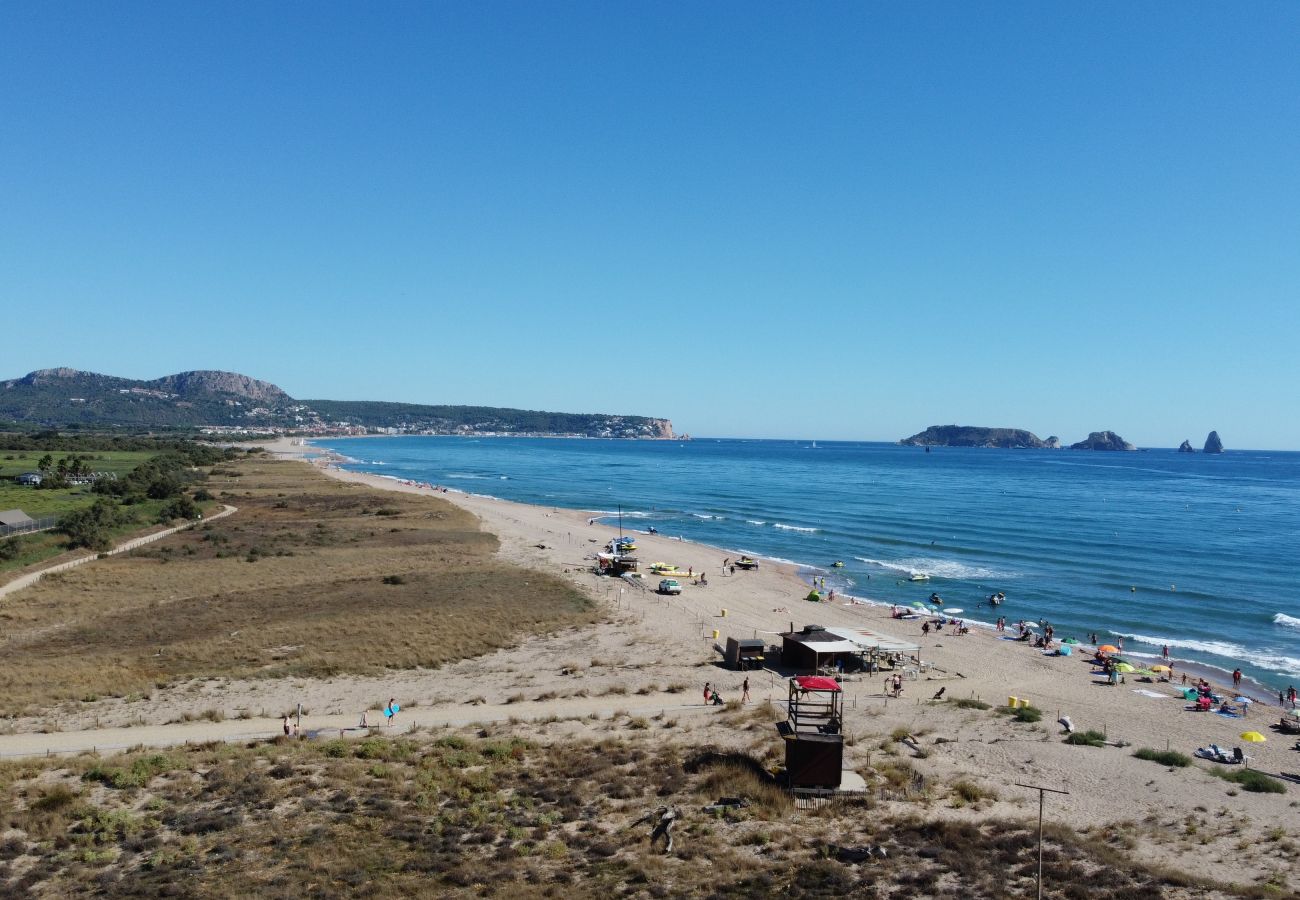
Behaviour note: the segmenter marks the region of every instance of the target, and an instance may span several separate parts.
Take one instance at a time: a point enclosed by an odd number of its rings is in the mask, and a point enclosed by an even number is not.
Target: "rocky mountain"
[[[1134,451],[1138,448],[1124,440],[1112,431],[1102,431],[1100,432],[1093,432],[1083,441],[1070,445],[1070,449],[1075,450],[1128,451]]]
[[[671,420],[637,416],[558,413],[501,408],[407,404],[361,401],[299,401],[273,384],[236,373],[217,371],[189,371],[150,380],[135,380],[66,368],[36,370],[21,378],[0,382],[0,423],[7,421],[30,427],[153,428],[210,428],[220,430],[247,430],[289,429],[323,432],[375,430],[438,434],[483,433],[560,435],[624,438],[673,438]]]
[[[1191,445],[1189,440],[1184,440],[1178,448],[1178,452],[1183,453],[1194,453],[1196,452],[1193,446]]]
[[[944,426],[931,426],[924,431],[899,441],[902,445],[1000,448],[1009,449],[1048,449],[1052,446],[1048,441],[1044,441],[1029,431],[1019,429],[948,425]]]
[[[1223,444],[1216,431],[1212,430],[1207,437],[1203,452],[1216,454],[1224,452]]]

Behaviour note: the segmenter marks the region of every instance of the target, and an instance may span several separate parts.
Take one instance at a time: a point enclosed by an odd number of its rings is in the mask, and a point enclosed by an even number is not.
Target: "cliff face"
[[[1207,437],[1203,452],[1216,454],[1224,451],[1223,445],[1216,431],[1211,431]]]
[[[931,426],[922,432],[899,441],[901,445],[916,446],[940,446],[1018,449],[1037,449],[1050,448],[1050,444],[1040,439],[1031,432],[1019,429],[948,425],[950,426]]]
[[[291,402],[291,398],[276,385],[240,374],[220,371],[200,370],[180,373],[163,377],[146,383],[147,386],[183,397],[198,394],[230,394],[271,405]]]
[[[1136,447],[1129,443],[1113,432],[1109,431],[1091,432],[1086,440],[1071,445],[1069,449],[1080,450],[1127,451],[1135,451]]]
[[[1184,440],[1178,448],[1178,452],[1183,453],[1196,453],[1195,449],[1191,445],[1189,440]]]

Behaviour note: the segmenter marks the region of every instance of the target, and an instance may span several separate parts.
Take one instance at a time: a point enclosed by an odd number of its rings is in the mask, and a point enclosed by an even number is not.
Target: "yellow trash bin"
[[[1027,708],[1031,706],[1030,699],[1021,697],[1023,698],[1019,698],[1019,708]]]
[[[1008,699],[1007,706],[1012,709],[1017,708],[1019,703],[1019,699],[1015,696],[1009,696]]]
[[[729,611],[725,608],[721,610],[721,617],[727,617]]]
[[[718,629],[714,629],[712,633],[713,640],[718,640],[720,636],[720,632]]]

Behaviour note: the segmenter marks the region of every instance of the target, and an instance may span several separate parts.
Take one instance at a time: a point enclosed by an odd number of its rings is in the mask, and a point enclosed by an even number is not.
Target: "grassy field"
[[[608,735],[546,744],[489,726],[475,732],[317,742],[280,739],[256,746],[211,746],[67,761],[41,760],[0,765],[1,893],[13,899],[64,896],[239,898],[363,897],[385,900],[418,897],[603,898],[620,897],[870,897],[1033,898],[1036,836],[1032,822],[958,820],[927,815],[926,801],[885,803],[870,797],[799,811],[751,755],[676,743],[661,723],[613,723]],[[1283,896],[1266,885],[1233,888],[1143,867],[1106,842],[1049,823],[1045,831],[1044,896],[1057,900],[1086,900],[1101,891],[1114,900]],[[649,845],[650,826],[638,820],[661,804],[679,810],[671,856]],[[745,798],[747,808],[706,811],[719,797]],[[948,786],[924,785],[926,795],[941,796]]]
[[[0,509],[21,509],[33,518],[56,516],[92,503],[95,497],[88,486],[75,486],[64,489],[44,490],[19,485],[7,480],[0,480]],[[76,454],[90,458],[89,464],[94,471],[104,471],[123,475],[157,453],[151,452],[104,451]],[[36,470],[36,463],[46,454],[42,451],[26,451],[4,450],[0,452],[0,477],[4,478]],[[50,455],[56,460],[71,454],[54,450]]]
[[[437,665],[511,645],[525,635],[593,621],[600,610],[565,581],[497,562],[495,537],[478,530],[476,519],[443,500],[390,493],[332,480],[299,463],[251,460],[216,467],[207,488],[241,510],[236,515],[162,540],[144,549],[45,579],[0,605],[0,712],[10,713],[86,696],[126,696],[192,676],[313,676]]]

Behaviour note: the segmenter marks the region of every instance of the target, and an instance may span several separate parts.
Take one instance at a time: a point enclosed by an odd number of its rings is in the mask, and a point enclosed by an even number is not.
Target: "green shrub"
[[[127,767],[108,767],[96,762],[83,776],[83,780],[98,781],[112,788],[119,789],[144,787],[152,777],[172,769],[174,764],[171,758],[163,754],[154,754],[133,759]]]
[[[1030,706],[1020,706],[1013,710],[1008,710],[1015,721],[1023,723],[1035,723],[1040,721],[1042,716],[1042,711],[1036,707]]]
[[[1140,759],[1156,762],[1166,766],[1175,767],[1188,767],[1191,763],[1191,758],[1184,754],[1174,751],[1159,751],[1149,748],[1140,748],[1132,754]]]
[[[1106,737],[1103,733],[1093,730],[1071,733],[1065,738],[1064,742],[1071,745],[1079,745],[1097,747],[1104,747],[1106,742]]]
[[[1246,791],[1261,793],[1286,793],[1286,787],[1282,782],[1256,770],[1248,769],[1229,770],[1219,766],[1215,766],[1210,769],[1211,774],[1239,785]]]
[[[974,698],[955,698],[949,702],[959,708],[966,709],[987,710],[991,708],[990,704]]]

